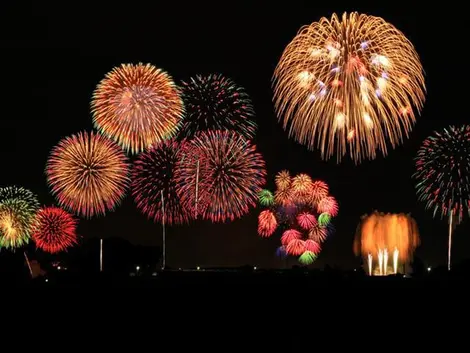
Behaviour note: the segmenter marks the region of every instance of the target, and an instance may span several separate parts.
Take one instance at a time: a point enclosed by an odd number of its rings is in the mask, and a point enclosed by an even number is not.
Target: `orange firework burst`
[[[48,182],[61,205],[81,216],[90,217],[99,214],[105,214],[106,210],[111,210],[122,198],[128,185],[128,167],[126,155],[119,146],[107,138],[95,133],[82,132],[62,140],[52,151],[47,164],[46,171]]]
[[[274,213],[269,210],[266,210],[261,212],[258,218],[258,232],[261,236],[265,237],[269,237],[273,234],[277,227],[277,221],[275,216]]]
[[[274,94],[275,106],[279,119],[283,118],[284,129],[289,125],[289,133],[299,142],[311,149],[319,146],[323,159],[329,159],[336,151],[338,163],[347,152],[357,164],[364,158],[375,159],[377,150],[387,153],[386,138],[393,147],[401,143],[411,130],[416,118],[413,106],[419,113],[424,103],[425,97],[424,74],[419,58],[411,42],[396,28],[381,18],[357,13],[345,14],[341,18],[334,14],[331,19],[323,18],[309,26],[303,27],[285,50],[275,71],[274,78]]]
[[[173,136],[176,132],[181,121],[184,110],[183,104],[179,91],[169,75],[163,71],[149,64],[143,65],[123,64],[106,75],[97,87],[93,95],[92,106],[93,120],[96,127],[106,135],[112,138],[126,150],[132,153],[138,153],[154,144]]]
[[[391,259],[393,263],[393,272],[397,274],[399,261],[404,264],[411,260],[413,252],[419,244],[419,233],[416,222],[410,215],[402,214],[387,214],[375,212],[370,215],[363,216],[357,231],[354,246],[355,255],[362,256],[367,261],[369,274],[377,273],[381,275],[385,275],[390,273],[388,264]],[[376,265],[376,271],[373,269]]]

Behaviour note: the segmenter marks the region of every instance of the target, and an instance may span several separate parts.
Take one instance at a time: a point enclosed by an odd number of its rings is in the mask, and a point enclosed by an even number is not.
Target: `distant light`
[[[60,270],[61,270],[61,266],[58,266],[57,269]]]
[[[354,273],[355,272],[358,270],[354,269]]]
[[[200,267],[198,265],[197,268],[198,272],[200,269]]]
[[[140,266],[136,266],[136,270],[139,271],[140,270]]]
[[[257,267],[255,266],[252,268],[255,270],[257,270]]]
[[[152,275],[153,276],[157,276],[157,272],[153,272]]]
[[[183,269],[180,268],[177,270],[181,271]]]
[[[428,267],[427,270],[429,272],[431,272],[431,267]]]
[[[46,277],[45,282],[48,282],[48,279]]]

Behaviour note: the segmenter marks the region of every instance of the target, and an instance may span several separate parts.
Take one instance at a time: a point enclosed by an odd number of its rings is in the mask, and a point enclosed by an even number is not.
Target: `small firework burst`
[[[57,253],[65,250],[77,243],[77,238],[76,229],[78,222],[73,216],[61,208],[55,207],[44,207],[39,210],[32,223],[32,237],[36,244],[36,246],[46,252],[53,253]]]
[[[30,238],[30,231],[31,223],[39,207],[39,203],[36,196],[30,191],[21,187],[12,186],[8,187],[0,188],[0,247],[11,248],[19,247],[28,243]]]

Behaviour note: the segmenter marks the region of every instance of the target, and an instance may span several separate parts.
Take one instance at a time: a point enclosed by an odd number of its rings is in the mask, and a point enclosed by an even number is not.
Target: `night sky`
[[[290,1],[285,2],[261,1],[214,2],[216,6],[200,5],[199,1],[162,6],[162,1],[111,3],[105,6],[82,0],[75,8],[69,5],[50,5],[45,1],[23,2],[15,8],[5,4],[0,15],[0,60],[2,71],[2,135],[0,141],[1,165],[0,186],[21,185],[37,193],[42,204],[50,205],[55,202],[47,187],[44,168],[50,150],[61,138],[92,127],[89,103],[95,86],[113,67],[123,63],[149,62],[169,72],[177,83],[195,74],[223,73],[245,88],[252,98],[259,128],[255,142],[267,161],[268,187],[273,188],[274,175],[284,168],[296,173],[302,172],[326,181],[340,205],[340,214],[334,221],[337,232],[327,240],[315,267],[327,264],[348,268],[358,263],[352,252],[352,243],[359,217],[374,210],[412,213],[418,222],[422,243],[416,254],[428,265],[445,264],[447,251],[447,222],[433,218],[416,199],[412,175],[414,168],[413,159],[422,140],[434,130],[466,122],[468,117],[463,103],[468,100],[467,91],[459,88],[465,84],[465,45],[468,41],[464,29],[467,24],[464,11],[411,7],[409,2],[394,2],[395,8],[388,8],[378,1],[375,6],[344,6],[338,1],[331,5],[313,1]],[[283,50],[301,26],[344,11],[358,11],[382,17],[396,26],[413,42],[425,69],[428,94],[423,113],[407,141],[387,156],[356,166],[348,160],[337,166],[335,158],[328,162],[320,160],[319,151],[311,151],[289,139],[276,119],[272,102],[271,76]],[[187,226],[168,228],[167,262],[169,266],[235,266],[247,264],[270,267],[283,265],[274,255],[280,238],[262,239],[256,234],[258,210],[253,209],[246,217],[230,224],[214,224],[198,221]],[[79,232],[83,237],[121,237],[138,244],[157,245],[161,243],[161,227],[149,221],[137,211],[132,199],[127,197],[121,206],[104,218],[80,221]],[[454,232],[454,262],[464,259],[470,246],[468,220]]]

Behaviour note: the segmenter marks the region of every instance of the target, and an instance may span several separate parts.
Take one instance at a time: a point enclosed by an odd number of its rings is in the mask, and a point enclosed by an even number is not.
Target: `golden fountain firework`
[[[387,141],[394,147],[400,144],[409,133],[416,120],[414,109],[419,113],[425,101],[425,89],[423,69],[419,57],[412,44],[399,30],[381,18],[353,12],[340,17],[335,14],[330,19],[322,18],[308,26],[304,26],[286,48],[276,68],[273,80],[275,109],[286,130],[289,125],[289,135],[310,149],[319,148],[324,159],[328,159],[336,152],[338,163],[347,152],[357,164],[364,158],[375,159],[377,150],[387,153]]]
[[[419,232],[416,222],[410,215],[404,214],[387,214],[375,212],[370,215],[363,216],[357,230],[354,245],[354,251],[357,256],[362,256],[367,262],[368,271],[369,275],[377,274],[380,275],[385,275],[398,272],[399,263],[404,264],[408,263],[412,258],[414,251],[419,244]],[[390,272],[389,265],[389,261],[392,261],[393,265]]]

